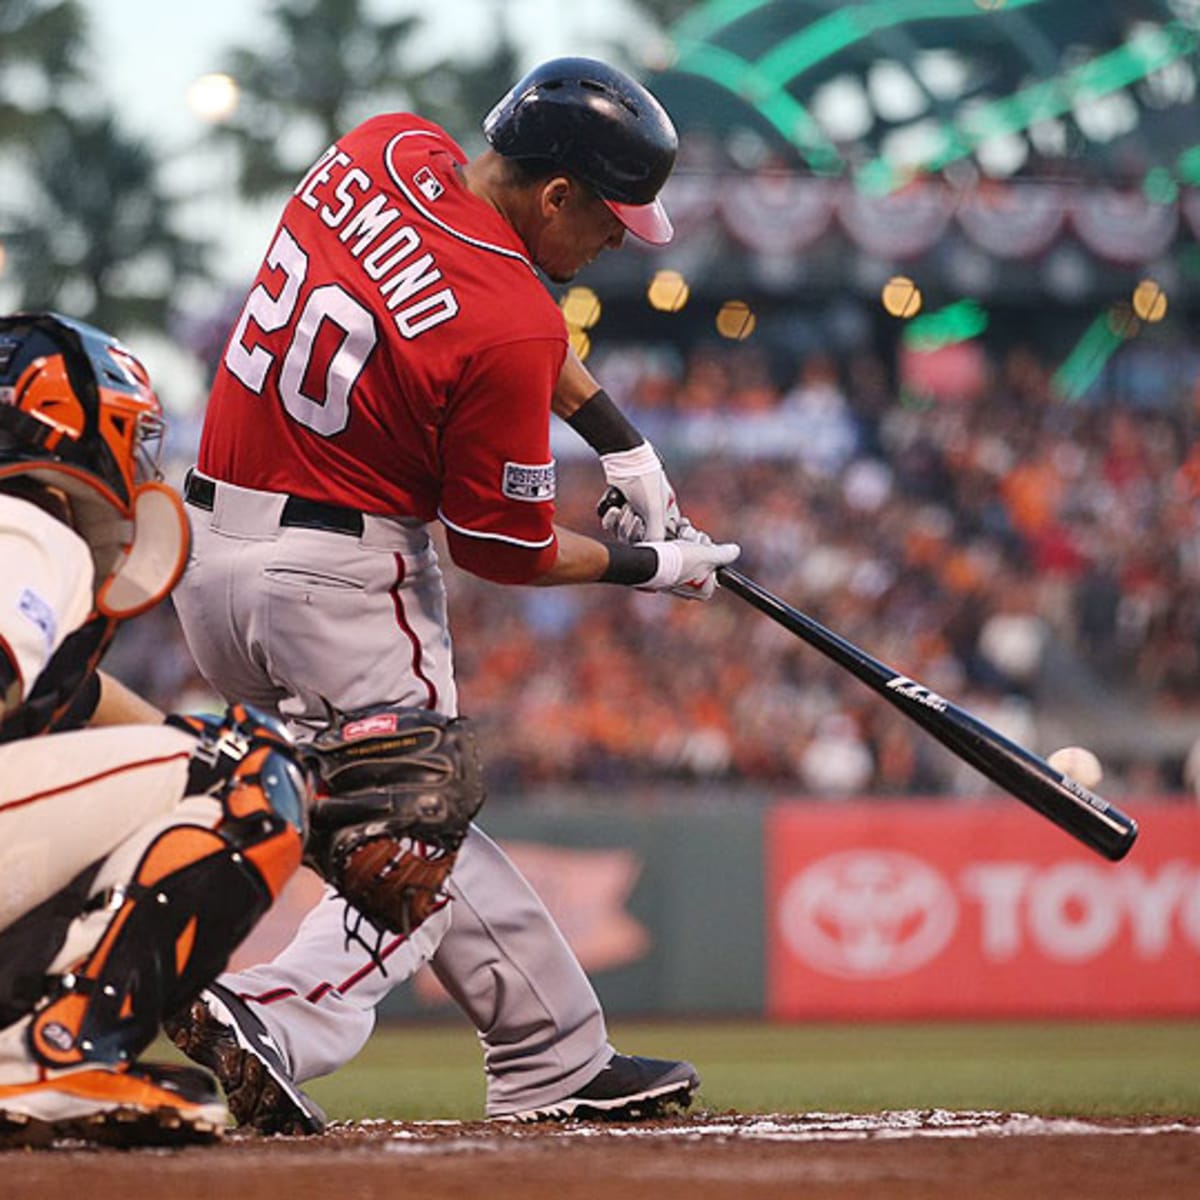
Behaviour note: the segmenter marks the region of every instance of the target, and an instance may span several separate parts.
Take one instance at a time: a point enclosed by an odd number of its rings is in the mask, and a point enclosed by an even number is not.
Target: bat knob
[[[626,502],[626,497],[617,487],[609,485],[597,506],[597,514],[602,519],[607,512],[613,509],[622,507]]]

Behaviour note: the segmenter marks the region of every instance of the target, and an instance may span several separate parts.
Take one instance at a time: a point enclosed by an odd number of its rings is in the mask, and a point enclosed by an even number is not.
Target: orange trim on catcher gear
[[[97,591],[96,608],[104,615],[124,620],[144,613],[159,603],[174,590],[186,566],[191,541],[190,526],[180,498],[173,489],[158,481],[151,481],[135,487],[130,507],[135,533],[133,542],[126,546],[124,555]],[[160,511],[154,525],[150,524],[152,497],[161,496],[176,524],[170,527],[170,534]],[[114,605],[114,599],[135,580],[145,596],[139,602]],[[173,547],[173,560],[165,556]]]
[[[299,833],[288,823],[278,834],[244,852],[247,859],[254,864],[270,891],[273,900],[277,899],[283,887],[298,868],[302,857],[303,844]]]
[[[226,852],[229,848],[226,842],[215,832],[200,826],[178,825],[154,842],[138,868],[136,883],[150,889],[170,875],[211,855]]]
[[[128,1073],[124,1064],[114,1064],[48,1078],[42,1070],[37,1081],[18,1084],[0,1085],[0,1109],[5,1101],[46,1089],[49,1083],[55,1092],[100,1101],[111,1101],[113,1105],[132,1106],[153,1110],[168,1104],[173,1107],[192,1106],[185,1098],[174,1092],[170,1092],[148,1080]]]
[[[85,411],[71,384],[63,354],[38,357],[31,362],[14,383],[14,406],[32,416],[55,432],[47,439],[47,449],[52,450],[64,435],[76,442],[83,434],[86,419]]]
[[[80,993],[68,993],[61,996],[35,1017],[32,1032],[39,1053],[57,1065],[68,1066],[87,1061],[78,1046],[78,1037],[81,1025],[90,1003],[88,996]],[[133,898],[127,898],[104,931],[100,940],[89,955],[72,970],[80,978],[94,982],[98,977],[112,947],[137,903]],[[45,1030],[55,1024],[62,1026],[70,1033],[70,1046],[61,1046],[47,1040]],[[130,1004],[128,994],[123,1001],[123,1009]]]
[[[233,780],[247,780],[235,785],[224,798],[223,805],[228,815],[234,818],[244,818],[260,812],[274,812],[262,788],[256,783],[249,782],[248,778],[260,774],[264,761],[276,748],[271,745],[263,745],[252,750],[238,763]]]

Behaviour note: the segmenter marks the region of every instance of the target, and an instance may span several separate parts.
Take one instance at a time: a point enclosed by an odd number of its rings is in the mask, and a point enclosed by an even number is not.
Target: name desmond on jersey
[[[410,339],[454,317],[459,311],[458,299],[450,286],[429,290],[444,279],[431,252],[418,253],[423,247],[418,233],[410,224],[395,224],[403,217],[400,208],[389,206],[389,196],[377,188],[371,176],[335,145],[327,150],[295,189],[294,195],[334,231],[380,293],[402,336]]]

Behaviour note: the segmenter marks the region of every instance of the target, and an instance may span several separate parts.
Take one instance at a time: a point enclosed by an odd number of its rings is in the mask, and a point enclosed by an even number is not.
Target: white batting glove
[[[632,449],[601,455],[600,460],[607,484],[619,490],[624,498],[624,503],[618,507],[608,509],[603,515],[602,524],[607,534],[627,543],[648,541],[659,542],[676,535],[681,516],[674,492],[659,457],[650,443],[646,441]]]
[[[653,548],[658,555],[658,568],[654,576],[639,587],[649,591],[668,591],[685,599],[708,600],[714,595],[716,584],[716,568],[734,562],[740,554],[740,546],[733,543],[713,543],[707,535],[697,529],[685,518],[681,518],[677,534],[673,540],[642,543]]]

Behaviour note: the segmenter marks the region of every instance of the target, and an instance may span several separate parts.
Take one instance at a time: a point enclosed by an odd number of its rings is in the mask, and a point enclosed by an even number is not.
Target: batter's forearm
[[[585,366],[574,350],[569,347],[552,398],[552,410],[555,415],[565,420],[572,416],[580,407],[601,389],[601,385]]]
[[[599,456],[625,452],[644,445],[644,437],[614,403],[572,350],[568,350],[552,402],[552,410],[576,431]]]
[[[558,551],[553,568],[532,582],[537,586],[550,586],[596,582],[602,579],[609,566],[609,553],[607,545],[595,539],[556,525],[555,532]]]

